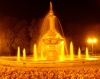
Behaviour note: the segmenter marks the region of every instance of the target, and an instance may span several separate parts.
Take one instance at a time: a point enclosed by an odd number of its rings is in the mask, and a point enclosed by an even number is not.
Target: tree
[[[8,16],[6,16],[1,19],[0,20],[0,34],[6,29],[11,29],[16,25],[18,21],[17,18]]]
[[[28,25],[28,22],[26,20],[22,20],[20,21],[15,25],[14,30],[15,34],[18,34],[20,30],[21,31],[23,29],[27,29]]]
[[[40,27],[42,23],[43,19],[41,18],[38,20],[32,19],[31,26],[30,24],[29,31],[30,33],[29,34],[31,38],[30,45],[30,49],[32,52],[33,48],[34,44],[36,44],[38,41],[40,33]]]
[[[1,35],[1,51],[2,53],[0,54],[5,55],[11,55],[12,54],[11,47],[12,49],[12,44],[14,40],[15,35],[12,30],[8,29],[4,30],[4,31]]]
[[[73,42],[75,54],[77,54],[77,50],[79,46],[80,48],[81,43],[82,42],[80,42],[82,38],[82,34],[83,30],[81,25],[77,24],[74,24],[72,23],[68,25],[66,29],[68,30],[67,33],[66,37],[67,36],[66,40],[67,39],[70,43],[72,41]]]
[[[16,50],[19,45],[22,51],[23,48],[28,49],[26,50],[28,54],[29,52],[29,38],[27,30],[24,28],[20,31],[19,32],[16,37],[14,42],[13,45],[13,46]]]

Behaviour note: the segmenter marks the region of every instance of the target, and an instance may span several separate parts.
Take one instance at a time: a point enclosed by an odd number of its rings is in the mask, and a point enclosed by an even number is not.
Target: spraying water
[[[63,61],[64,59],[64,41],[62,41],[61,44],[61,54],[60,61]]]
[[[81,51],[79,46],[78,51],[78,58],[81,58]]]
[[[26,52],[24,47],[23,52],[23,60],[26,60]]]
[[[41,53],[41,60],[45,59],[43,57],[43,53],[44,45],[42,41]]]
[[[73,46],[73,43],[71,41],[70,46],[70,59],[73,60],[74,58]]]
[[[20,61],[20,47],[18,47],[17,54],[17,61]]]
[[[90,59],[89,58],[88,48],[86,46],[86,59]]]
[[[37,61],[37,53],[36,44],[34,44],[34,48],[33,55],[35,61]]]

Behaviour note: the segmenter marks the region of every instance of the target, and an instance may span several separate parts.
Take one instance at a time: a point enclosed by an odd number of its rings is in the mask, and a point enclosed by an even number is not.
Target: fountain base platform
[[[80,60],[75,58],[75,60],[71,60],[67,59],[63,61],[53,61],[43,60],[33,61],[31,58],[33,57],[28,57],[28,59],[26,60],[22,60],[18,61],[14,58],[16,57],[0,57],[0,65],[5,66],[21,67],[76,67],[89,66],[96,65],[100,66],[100,56],[97,57],[99,58],[90,58],[89,60],[81,59]]]

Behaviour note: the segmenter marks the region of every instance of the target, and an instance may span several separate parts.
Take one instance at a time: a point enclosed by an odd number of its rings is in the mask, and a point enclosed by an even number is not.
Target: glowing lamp
[[[88,40],[89,41],[87,42],[92,44],[92,54],[93,52],[93,44],[97,42],[97,39],[95,38],[91,39],[90,37]]]

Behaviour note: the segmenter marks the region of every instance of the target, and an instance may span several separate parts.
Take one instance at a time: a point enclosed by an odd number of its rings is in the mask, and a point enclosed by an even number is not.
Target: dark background
[[[82,24],[85,25],[83,24],[99,23],[100,21],[100,1],[98,0],[68,0],[64,1],[60,0],[51,0],[53,5],[53,9],[55,13],[56,16],[60,19],[61,23],[61,24],[74,23]],[[28,21],[31,21],[32,18],[35,18],[44,17],[49,10],[49,4],[50,0],[0,0],[0,15],[1,17],[6,16],[12,16],[16,17],[20,19],[24,19]]]

